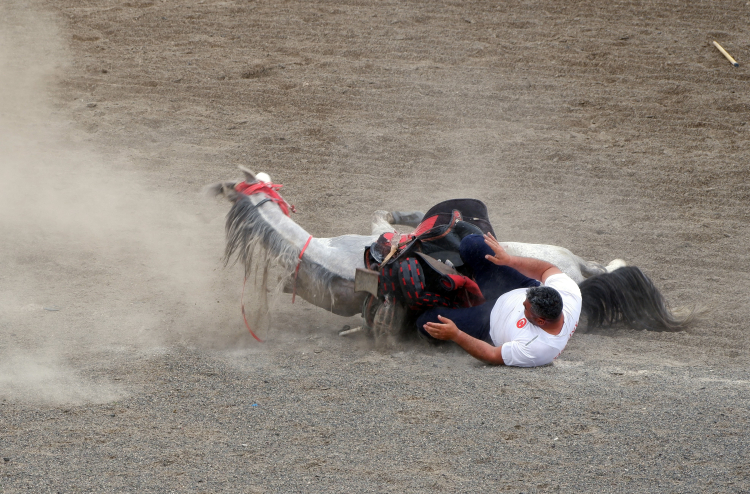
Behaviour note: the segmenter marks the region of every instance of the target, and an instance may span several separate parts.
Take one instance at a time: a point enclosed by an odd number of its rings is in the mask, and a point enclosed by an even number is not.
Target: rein
[[[294,303],[296,296],[296,285],[298,273],[301,265],[301,261],[303,256],[313,237],[314,236],[310,235],[300,253],[295,270],[294,280],[293,285],[293,292],[292,303]]]
[[[243,317],[244,322],[251,335],[258,341],[264,343],[251,329],[246,316],[244,302],[244,293],[247,279],[246,275],[244,279],[241,300],[241,310]]]
[[[246,285],[247,277],[244,277],[241,299],[241,310],[244,322],[246,327],[252,336],[259,342],[263,343],[263,340],[256,335],[251,328],[247,320],[244,303],[244,294]],[[297,278],[302,258],[313,237],[314,236],[310,235],[300,253],[295,270],[293,286],[293,292],[292,303],[294,303],[296,296],[296,286]]]

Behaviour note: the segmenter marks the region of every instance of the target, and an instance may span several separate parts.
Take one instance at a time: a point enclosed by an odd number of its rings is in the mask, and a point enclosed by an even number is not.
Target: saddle
[[[369,292],[381,302],[389,298],[400,302],[410,310],[419,312],[437,306],[454,308],[476,306],[485,302],[479,288],[472,278],[469,267],[464,265],[459,253],[460,241],[468,235],[475,234],[494,233],[489,220],[486,206],[481,201],[473,199],[454,199],[439,203],[429,210],[422,221],[412,233],[400,235],[392,232],[383,233],[375,242],[365,249],[364,258],[368,273],[357,273],[354,285],[366,285],[364,278],[369,277]],[[374,302],[369,297],[365,304]]]

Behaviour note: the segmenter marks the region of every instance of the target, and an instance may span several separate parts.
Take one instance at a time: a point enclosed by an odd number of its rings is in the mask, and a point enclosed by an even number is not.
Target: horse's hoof
[[[608,264],[605,269],[607,273],[610,273],[619,268],[627,266],[627,264],[624,260],[620,259],[615,259]]]

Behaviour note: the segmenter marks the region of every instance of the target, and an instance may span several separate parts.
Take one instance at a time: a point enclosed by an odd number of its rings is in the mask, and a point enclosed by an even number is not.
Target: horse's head
[[[285,277],[284,288],[313,304],[344,316],[350,316],[360,312],[366,293],[354,291],[354,275],[356,268],[364,267],[363,256],[364,248],[376,239],[369,236],[347,235],[333,239],[317,239],[289,217],[294,208],[283,199],[278,191],[283,186],[271,182],[271,178],[265,173],[255,173],[241,167],[245,181],[222,182],[208,187],[208,191],[216,195],[222,195],[234,203],[227,215],[225,261],[236,259],[244,265],[247,282],[255,285],[258,300],[265,301],[269,280],[269,273],[272,266],[278,266]]]
[[[242,171],[245,177],[244,182],[230,181],[219,182],[206,186],[203,190],[206,194],[213,197],[222,195],[234,203],[241,195],[236,189],[237,185],[242,183],[250,185],[255,184],[271,184],[271,178],[267,173],[261,172],[256,174],[243,166],[237,167]]]
[[[272,183],[270,177],[266,172],[262,172],[255,174],[250,170],[242,166],[237,167],[242,171],[245,176],[245,182],[249,184],[255,182]]]

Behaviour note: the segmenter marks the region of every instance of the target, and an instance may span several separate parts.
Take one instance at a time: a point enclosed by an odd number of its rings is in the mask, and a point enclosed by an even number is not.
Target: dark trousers
[[[539,281],[526,277],[518,271],[507,266],[498,266],[487,260],[485,256],[494,254],[481,235],[469,235],[463,239],[460,245],[460,255],[463,261],[473,269],[474,278],[486,300],[484,304],[475,307],[454,309],[439,307],[430,308],[417,318],[417,327],[420,333],[429,339],[434,340],[424,329],[424,324],[428,322],[440,322],[437,317],[439,315],[452,320],[460,330],[478,339],[491,343],[490,334],[490,316],[495,303],[500,296],[514,289],[539,286]]]

